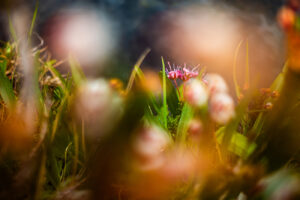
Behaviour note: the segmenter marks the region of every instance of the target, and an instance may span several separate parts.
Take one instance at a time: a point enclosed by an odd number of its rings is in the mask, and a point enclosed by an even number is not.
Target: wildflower
[[[204,81],[202,82],[206,83],[210,94],[217,93],[226,93],[228,90],[227,84],[226,83],[222,77],[220,75],[212,73],[209,73],[208,75],[207,73],[203,79]]]
[[[180,66],[175,67],[173,64],[173,68],[170,64],[170,62],[168,62],[169,69],[170,70],[166,69],[167,77],[171,80],[181,79],[183,75],[182,71],[181,70]]]
[[[212,96],[209,103],[210,114],[212,119],[219,124],[225,124],[231,120],[234,116],[235,115],[234,108],[234,103],[232,99],[228,94],[224,93],[217,93]]]
[[[190,69],[190,68],[187,67],[185,63],[185,67],[184,65],[183,69],[179,66],[175,67],[174,64],[172,68],[170,64],[168,61],[169,68],[169,72],[167,69],[167,77],[171,80],[181,79],[183,81],[187,81],[191,78],[196,78],[199,74],[198,70],[198,66],[195,67]]]
[[[184,99],[191,105],[196,107],[200,107],[205,105],[207,103],[208,97],[208,92],[206,87],[201,81],[197,79],[192,79],[194,80],[191,80],[184,85],[184,89],[183,91],[184,95]]]
[[[198,66],[195,67],[191,69],[189,69],[185,66],[183,69],[183,73],[182,80],[185,81],[189,80],[191,78],[196,78],[199,74],[200,73],[196,70],[198,70]]]

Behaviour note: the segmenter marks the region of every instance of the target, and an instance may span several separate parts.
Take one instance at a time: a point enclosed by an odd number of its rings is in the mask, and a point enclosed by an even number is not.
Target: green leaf
[[[74,57],[70,56],[69,57],[69,63],[71,70],[72,76],[74,81],[77,86],[79,85],[86,80],[85,76],[78,62]]]
[[[256,144],[254,143],[250,143],[247,137],[235,131],[234,131],[230,134],[232,135],[228,146],[228,150],[233,153],[239,156],[244,159],[248,158],[249,155],[255,150],[256,146]],[[218,143],[221,144],[223,141],[225,131],[225,127],[221,127],[215,134],[216,134],[216,138]]]

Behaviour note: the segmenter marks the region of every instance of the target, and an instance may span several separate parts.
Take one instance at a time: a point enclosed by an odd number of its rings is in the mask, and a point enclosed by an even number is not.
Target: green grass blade
[[[141,65],[143,61],[150,51],[150,50],[148,47],[142,54],[134,66],[134,69],[133,69],[128,82],[125,92],[125,94],[128,94],[132,87],[137,74],[139,69],[140,69],[140,65]]]
[[[185,141],[187,134],[188,124],[192,118],[194,114],[193,109],[192,110],[191,106],[186,103],[185,103],[182,109],[182,111],[178,125],[177,130],[176,137],[176,141],[177,141],[181,143]]]
[[[11,35],[14,42],[17,42],[18,38],[17,40],[17,35],[15,29],[13,25],[12,20],[10,16],[8,16],[9,27],[9,31]]]
[[[165,65],[163,57],[161,57],[162,63],[163,80],[163,105],[162,110],[163,120],[164,128],[166,129],[168,128],[167,125],[168,110],[167,103],[167,98],[166,81],[166,76]]]
[[[241,45],[243,42],[244,41],[240,41],[235,51],[233,65],[233,80],[235,88],[235,90],[237,98],[241,97],[240,96],[240,88],[238,84],[237,77],[237,59],[238,55]]]
[[[227,157],[227,153],[225,153],[229,150],[230,146],[230,142],[232,138],[233,134],[237,129],[239,125],[239,123],[242,119],[244,115],[244,114],[248,108],[249,103],[251,98],[251,94],[249,93],[248,95],[244,97],[236,108],[236,114],[235,118],[230,121],[225,127],[224,132],[224,137],[223,137],[221,145],[223,154]]]
[[[71,141],[66,148],[64,152],[64,165],[61,176],[60,177],[60,181],[63,181],[65,178],[67,167],[67,161],[68,155],[70,150],[69,150],[70,148],[73,144]]]
[[[249,141],[247,137],[235,131],[233,131],[232,134],[232,136],[228,145],[228,150],[233,153],[239,156],[244,159],[247,159],[254,151],[256,147],[256,144]],[[225,131],[225,127],[218,128],[220,129],[216,131],[216,139],[219,144],[221,144],[222,143]]]
[[[64,90],[65,92],[66,88],[66,82],[65,80],[60,73],[60,72],[57,71],[53,66],[51,61],[47,62],[46,62],[45,66],[46,66],[53,76],[54,77],[58,78],[60,80],[61,84],[60,84]]]
[[[74,57],[70,56],[69,57],[69,64],[71,69],[72,77],[76,85],[79,85],[86,80],[85,76],[78,62]]]
[[[38,11],[39,4],[39,0],[36,0],[35,11],[34,9],[33,17],[31,21],[31,24],[28,36],[28,39],[30,39],[32,35],[35,24]]]
[[[284,83],[284,81],[286,70],[288,66],[288,61],[286,61],[282,71],[276,78],[271,85],[270,89],[272,90],[270,91],[276,91],[280,92]],[[261,132],[265,122],[266,117],[266,113],[262,112],[258,115],[258,116],[251,130],[251,132],[256,133],[256,136],[260,135]],[[268,101],[269,101],[269,99],[265,100]]]
[[[245,78],[244,89],[248,89],[250,86],[250,75],[249,60],[249,43],[247,39],[246,44],[246,65],[245,74]]]
[[[10,81],[6,75],[4,69],[6,69],[7,62],[0,62],[0,94],[3,100],[8,107],[9,109],[13,109],[16,103],[16,97],[14,93],[12,85]]]

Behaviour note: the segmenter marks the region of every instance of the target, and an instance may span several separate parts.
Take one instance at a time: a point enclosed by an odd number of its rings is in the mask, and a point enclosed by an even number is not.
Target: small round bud
[[[106,80],[102,79],[98,79],[94,80],[89,80],[81,85],[77,90],[75,95],[74,102],[74,109],[76,118],[81,121],[82,120],[84,121],[88,136],[93,137],[97,137],[102,135],[106,133],[113,126],[113,122],[117,120],[120,115],[121,107],[121,98],[111,89],[110,85]]]
[[[207,103],[208,99],[208,92],[206,87],[200,80],[196,79],[191,79],[191,80],[187,82],[184,86],[184,90],[183,92],[185,100],[191,105],[197,107],[201,107],[205,105]]]
[[[136,136],[133,140],[133,151],[140,157],[147,160],[148,159],[152,159],[158,156],[163,152],[170,142],[170,139],[164,131],[160,128],[156,126],[152,126],[144,128],[143,128]]]
[[[188,134],[191,139],[193,139],[197,140],[200,136],[203,131],[203,124],[201,120],[199,119],[192,119],[189,123],[188,130]]]
[[[220,75],[212,73],[210,73],[205,75],[204,79],[207,83],[208,89],[210,93],[211,94],[221,92],[227,92],[228,90],[228,89],[227,85],[225,81]]]
[[[228,94],[224,93],[220,93],[213,95],[210,100],[209,105],[210,114],[212,119],[219,124],[225,124],[229,122],[234,116],[235,114],[234,107],[234,103],[232,99]]]

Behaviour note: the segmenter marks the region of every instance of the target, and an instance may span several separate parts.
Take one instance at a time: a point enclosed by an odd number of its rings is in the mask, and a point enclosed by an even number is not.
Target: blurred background
[[[160,57],[164,56],[166,60],[181,66],[185,62],[192,67],[200,63],[200,67],[206,66],[208,70],[222,74],[232,86],[232,70],[234,53],[239,43],[241,44],[237,61],[239,82],[243,82],[244,75],[245,59],[249,61],[251,80],[260,86],[267,86],[281,69],[284,62],[284,49],[282,49],[282,35],[276,23],[276,12],[284,2],[280,0],[129,0],[44,0],[39,3],[36,27],[36,32],[46,41],[46,45],[51,47],[54,56],[61,60],[65,55],[61,52],[56,52],[62,49],[58,34],[62,36],[62,27],[66,27],[65,22],[73,16],[71,9],[83,10],[80,15],[85,16],[86,13],[94,13],[105,19],[105,27],[99,26],[99,32],[92,30],[75,35],[74,40],[94,37],[86,35],[92,32],[98,34],[102,34],[101,30],[106,29],[103,37],[98,40],[107,41],[98,49],[90,49],[90,52],[104,52],[99,54],[95,53],[94,57],[105,58],[102,63],[104,70],[92,70],[89,66],[87,71],[94,76],[102,75],[109,76],[115,75],[122,80],[127,80],[133,65],[144,50],[149,47],[152,51],[143,63],[145,67],[160,69]],[[26,5],[32,14],[36,5],[36,0],[18,0],[12,1],[4,0],[1,12],[1,31],[0,40],[6,41],[9,36],[7,26],[7,13],[22,5]],[[95,27],[93,24],[87,25],[83,19],[83,23],[79,22],[78,29],[87,29],[79,26],[84,24],[88,27]],[[248,42],[248,58],[246,58],[246,46]],[[93,16],[87,15],[87,21]],[[82,54],[86,61],[87,55]],[[73,49],[75,44],[71,41]],[[73,32],[78,32],[76,28]],[[76,45],[83,46],[81,43]]]

